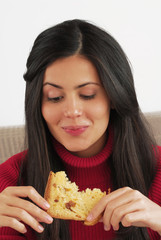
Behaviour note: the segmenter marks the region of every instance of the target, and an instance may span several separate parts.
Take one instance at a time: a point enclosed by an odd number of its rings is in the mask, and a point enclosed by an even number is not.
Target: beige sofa
[[[0,127],[0,164],[11,156],[23,150],[24,150],[24,126],[18,126],[16,127]],[[161,112],[155,112],[153,113],[149,113],[145,114],[145,116],[147,119],[149,123],[149,128],[152,129],[152,130],[157,142],[157,144],[161,146]]]

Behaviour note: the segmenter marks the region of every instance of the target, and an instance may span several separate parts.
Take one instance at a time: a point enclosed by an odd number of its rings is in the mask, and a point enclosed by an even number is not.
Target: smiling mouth
[[[73,136],[77,136],[85,132],[89,126],[69,126],[65,127],[62,127],[63,130],[67,133]]]

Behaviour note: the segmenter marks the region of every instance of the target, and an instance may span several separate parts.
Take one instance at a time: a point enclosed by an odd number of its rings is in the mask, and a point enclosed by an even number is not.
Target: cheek
[[[101,119],[106,117],[107,119],[109,118],[110,110],[110,104],[107,104],[107,102],[103,102],[100,104],[101,103],[96,103],[90,110],[91,115],[95,117],[97,119]]]
[[[42,109],[42,114],[45,120],[48,124],[54,123],[58,121],[58,112],[54,109],[49,106],[43,105],[42,104],[42,108],[41,111]]]

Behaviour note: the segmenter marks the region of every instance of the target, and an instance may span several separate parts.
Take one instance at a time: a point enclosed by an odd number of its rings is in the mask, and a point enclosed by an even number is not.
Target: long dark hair
[[[28,142],[28,150],[27,155],[20,172],[20,180],[22,175],[24,185],[31,185],[43,196],[48,176],[50,170],[57,171],[64,168],[60,158],[56,154],[52,146],[51,135],[43,118],[41,111],[42,88],[44,73],[47,67],[58,58],[62,58],[77,54],[84,56],[92,62],[97,70],[101,81],[112,103],[113,108],[111,111],[110,120],[112,123],[114,131],[114,137],[113,152],[111,161],[112,177],[114,189],[127,186],[138,190],[147,196],[153,178],[155,173],[155,165],[154,150],[155,144],[148,132],[141,113],[136,96],[133,79],[129,62],[122,49],[115,39],[104,30],[86,21],[85,20],[74,20],[66,21],[48,29],[41,33],[35,41],[27,62],[27,70],[24,76],[26,83],[25,110],[26,116],[26,130]],[[54,220],[52,226],[45,226],[45,230],[37,239],[44,239],[54,240],[63,239],[70,239],[67,223],[61,220]],[[146,229],[133,227],[131,228],[125,228],[121,226],[116,236],[120,239],[132,240],[135,239],[149,239]]]

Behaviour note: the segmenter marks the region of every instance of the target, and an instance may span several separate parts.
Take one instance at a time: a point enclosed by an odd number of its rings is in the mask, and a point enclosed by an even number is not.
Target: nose
[[[82,114],[82,107],[79,100],[74,97],[70,97],[70,99],[66,100],[66,103],[64,112],[64,116],[68,118],[73,118],[80,117]]]

